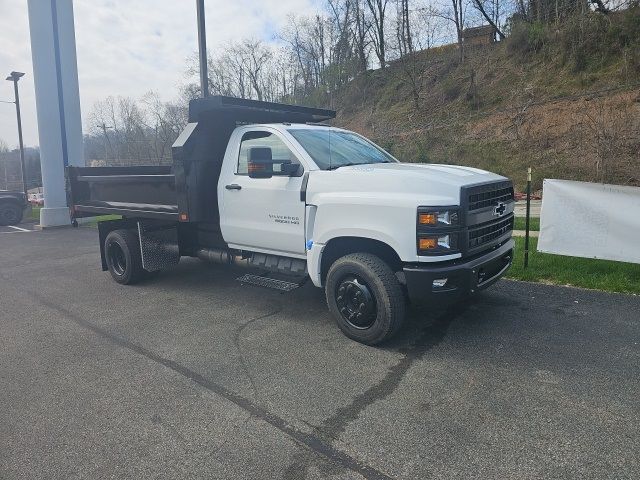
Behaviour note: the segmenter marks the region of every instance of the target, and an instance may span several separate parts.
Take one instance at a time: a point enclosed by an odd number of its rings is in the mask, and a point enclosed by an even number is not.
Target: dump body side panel
[[[170,166],[138,166],[134,167],[67,167],[69,200],[74,217],[83,217],[107,214],[116,214],[134,217],[168,219],[177,219],[177,200],[175,188],[175,177]]]

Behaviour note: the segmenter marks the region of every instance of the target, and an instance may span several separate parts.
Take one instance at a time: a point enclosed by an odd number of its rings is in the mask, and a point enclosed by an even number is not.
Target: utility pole
[[[525,237],[524,266],[525,270],[528,266],[529,260],[529,241],[530,219],[530,211],[531,189],[532,170],[531,167],[528,167],[527,172],[527,192],[526,209],[525,232]]]
[[[201,94],[203,98],[207,98],[209,95],[208,80],[207,61],[206,40],[205,14],[204,0],[196,0],[197,12],[198,34],[199,60]]]
[[[19,99],[18,81],[25,74],[21,72],[12,71],[6,80],[14,82],[14,90],[16,110],[19,143],[21,167],[21,176],[24,194],[27,199],[27,184],[25,164],[24,150],[22,129],[21,120],[21,115]]]

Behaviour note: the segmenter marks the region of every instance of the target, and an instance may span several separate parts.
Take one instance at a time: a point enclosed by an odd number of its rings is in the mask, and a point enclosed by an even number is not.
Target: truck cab
[[[125,284],[140,280],[145,272],[169,266],[185,255],[219,263],[243,263],[293,277],[308,276],[315,286],[324,288],[329,308],[341,330],[353,340],[375,345],[393,336],[403,325],[407,303],[443,304],[458,301],[496,282],[512,264],[513,184],[504,177],[475,168],[442,165],[402,163],[374,143],[355,132],[307,121],[334,116],[330,111],[217,97],[213,102],[191,104],[189,124],[174,145],[174,166],[163,170],[159,167],[71,168],[69,173],[73,215],[83,216],[101,213],[121,213],[122,221],[101,222],[99,226],[103,269],[109,270],[116,281]]]

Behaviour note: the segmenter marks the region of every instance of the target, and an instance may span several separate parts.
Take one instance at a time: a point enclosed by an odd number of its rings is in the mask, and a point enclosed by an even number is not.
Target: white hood
[[[412,205],[431,206],[460,204],[460,187],[484,182],[505,180],[505,177],[479,169],[469,167],[435,164],[393,163],[381,163],[358,166],[346,166],[330,171],[311,171],[308,186],[308,199],[312,200],[315,193],[321,196],[348,196],[355,194],[360,197],[378,198],[382,202],[392,199],[396,202]]]

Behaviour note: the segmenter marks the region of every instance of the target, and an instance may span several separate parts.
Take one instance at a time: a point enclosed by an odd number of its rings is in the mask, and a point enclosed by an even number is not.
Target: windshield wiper
[[[382,163],[392,163],[392,162],[388,160],[383,160],[385,161],[377,162],[379,161],[371,162],[348,162],[348,163],[332,165],[327,168],[327,170],[334,170],[341,167],[350,166],[368,165]]]
[[[347,162],[349,163],[331,165],[326,169],[329,170],[335,170],[341,167],[359,165],[361,165],[361,163],[351,162]]]

